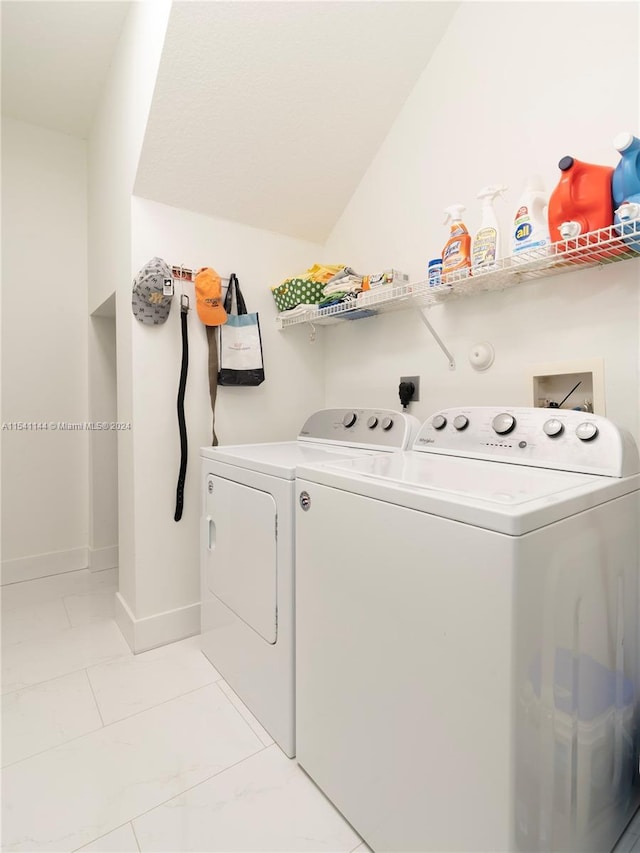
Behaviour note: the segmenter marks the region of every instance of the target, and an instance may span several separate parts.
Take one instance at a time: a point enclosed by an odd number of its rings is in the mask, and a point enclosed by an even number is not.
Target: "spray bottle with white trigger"
[[[471,265],[471,239],[468,231],[462,220],[462,214],[465,209],[465,205],[455,204],[445,208],[445,224],[451,222],[450,236],[444,246],[442,254],[443,276],[454,272],[461,271],[463,276],[467,274]]]
[[[482,199],[482,219],[480,227],[474,236],[472,251],[472,266],[474,271],[485,270],[494,268],[497,260],[501,255],[500,229],[494,207],[494,200],[501,196],[509,188],[503,185],[485,187],[476,197]]]

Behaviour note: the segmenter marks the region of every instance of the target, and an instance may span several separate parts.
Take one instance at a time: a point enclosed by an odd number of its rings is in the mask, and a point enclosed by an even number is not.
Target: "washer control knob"
[[[439,414],[433,417],[432,422],[433,427],[437,430],[441,430],[447,425],[447,420],[445,416]]]
[[[543,431],[550,437],[559,437],[564,431],[564,427],[561,421],[557,419],[553,418],[546,421],[543,426]]]
[[[454,418],[453,424],[456,430],[461,431],[465,430],[469,424],[469,421],[467,417],[463,415],[459,415]]]
[[[596,438],[598,434],[598,428],[595,423],[587,422],[582,422],[576,429],[576,436],[583,441],[590,441]]]
[[[381,421],[381,426],[384,431],[389,431],[392,427],[394,422],[392,418],[388,417],[386,417]]]
[[[495,432],[500,435],[506,435],[513,431],[516,425],[516,421],[515,417],[507,413],[502,413],[493,418],[492,425]]]
[[[357,417],[354,412],[350,412],[345,414],[343,418],[343,424],[346,428],[350,428],[356,423]]]
[[[378,418],[374,416],[371,416],[367,421],[367,425],[369,429],[374,429],[378,424]]]

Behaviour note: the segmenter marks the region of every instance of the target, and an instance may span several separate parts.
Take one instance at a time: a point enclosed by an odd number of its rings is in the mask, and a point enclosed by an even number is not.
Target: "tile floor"
[[[369,849],[295,763],[284,756],[267,733],[201,653],[197,636],[134,657],[113,622],[113,598],[117,583],[116,570],[97,573],[75,572],[2,588],[2,851],[202,851],[210,851],[364,853]],[[614,853],[640,853],[640,818],[637,814]]]
[[[289,851],[324,851],[334,853],[368,850],[359,837],[300,769],[286,757],[200,651],[198,637],[133,656],[113,620],[113,601],[117,583],[116,569],[99,573],[75,572],[2,588],[2,851]]]

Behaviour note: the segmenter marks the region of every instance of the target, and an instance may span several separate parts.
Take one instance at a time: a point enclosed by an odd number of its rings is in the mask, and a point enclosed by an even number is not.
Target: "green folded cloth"
[[[350,292],[348,291],[340,291],[332,294],[326,297],[319,302],[319,308],[339,302]]]

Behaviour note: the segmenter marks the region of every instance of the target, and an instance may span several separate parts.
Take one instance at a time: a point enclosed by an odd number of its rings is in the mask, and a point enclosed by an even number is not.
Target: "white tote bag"
[[[256,386],[262,383],[265,379],[258,313],[248,313],[236,275],[232,272],[224,304],[228,317],[226,323],[219,327],[219,363],[218,384],[224,386]],[[235,293],[237,313],[232,313],[233,292]]]

